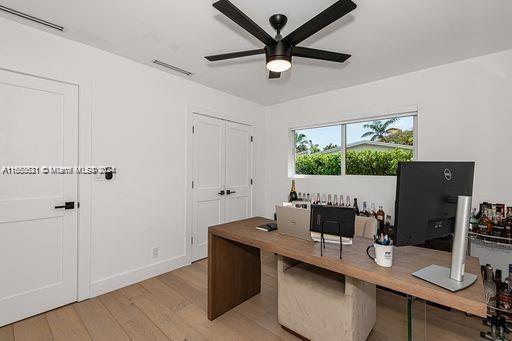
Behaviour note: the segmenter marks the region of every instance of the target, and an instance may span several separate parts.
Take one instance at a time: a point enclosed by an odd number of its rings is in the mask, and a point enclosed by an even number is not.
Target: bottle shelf
[[[498,244],[499,245],[504,245],[512,247],[512,238],[504,237],[493,236],[491,235],[479,233],[471,231],[469,232],[468,233],[468,238],[472,240],[478,240],[482,241],[486,243]]]

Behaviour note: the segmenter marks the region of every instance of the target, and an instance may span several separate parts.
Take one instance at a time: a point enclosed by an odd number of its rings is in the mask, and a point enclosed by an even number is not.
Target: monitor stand
[[[433,264],[427,267],[421,269],[413,273],[413,276],[424,280],[451,291],[454,292],[464,289],[472,285],[476,280],[478,276],[471,274],[464,274],[462,281],[455,280],[450,278],[450,269],[447,267],[436,265]]]
[[[455,233],[453,241],[451,265],[451,268],[441,266],[433,264],[427,267],[421,269],[413,273],[414,276],[454,292],[464,289],[472,285],[477,280],[477,275],[464,273],[465,260],[466,256],[468,236],[469,222],[471,211],[471,196],[458,196],[457,205],[457,209],[455,225]]]

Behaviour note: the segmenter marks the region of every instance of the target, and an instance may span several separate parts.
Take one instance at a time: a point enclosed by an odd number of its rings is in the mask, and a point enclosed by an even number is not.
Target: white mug
[[[388,245],[375,244],[368,246],[368,247],[366,251],[369,257],[374,260],[377,264],[377,265],[385,267],[390,267],[392,266],[393,258],[393,245]],[[375,257],[371,256],[369,251],[372,246],[375,250]]]

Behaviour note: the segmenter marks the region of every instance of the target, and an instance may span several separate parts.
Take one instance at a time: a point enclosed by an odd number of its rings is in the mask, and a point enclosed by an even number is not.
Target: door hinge
[[[195,127],[193,124],[192,128],[192,132],[194,135],[195,131]]]
[[[251,178],[250,180],[250,184],[253,185],[253,179]]]
[[[194,188],[194,181],[192,181],[192,188]]]
[[[253,142],[253,136],[251,136],[250,139],[251,142]]]

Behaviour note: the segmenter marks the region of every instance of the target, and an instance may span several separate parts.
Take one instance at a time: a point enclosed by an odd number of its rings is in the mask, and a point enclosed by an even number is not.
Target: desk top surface
[[[254,227],[272,221],[264,218],[256,217],[243,220],[215,226],[209,228],[210,234],[305,262],[317,266],[400,292],[482,317],[486,317],[487,311],[482,278],[478,259],[474,257],[468,257],[466,261],[466,272],[474,274],[478,276],[477,282],[468,288],[455,293],[449,291],[412,276],[413,272],[429,265],[434,264],[450,267],[451,253],[416,247],[398,247],[394,249],[393,266],[389,268],[380,267],[366,255],[366,249],[373,241],[363,238],[355,237],[352,245],[343,245],[342,259],[339,259],[339,246],[334,244],[327,244],[323,257],[320,256],[319,244],[279,234],[277,231],[269,232],[261,231]]]

